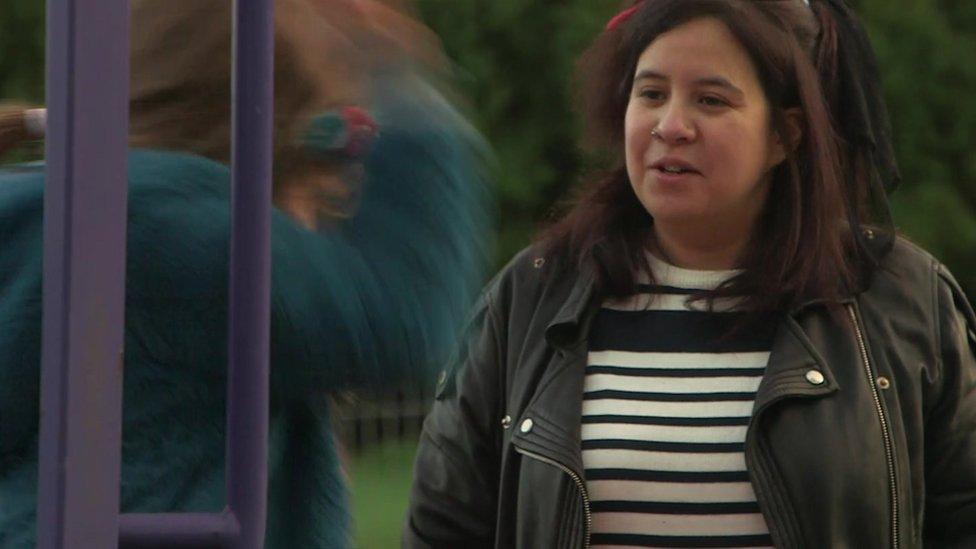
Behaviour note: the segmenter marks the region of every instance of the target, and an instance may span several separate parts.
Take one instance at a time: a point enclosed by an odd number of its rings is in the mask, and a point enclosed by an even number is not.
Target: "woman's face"
[[[753,64],[746,51],[722,22],[712,18],[701,18],[686,23],[661,35],[646,48],[638,60],[625,120],[626,169],[637,197],[658,223],[736,232],[750,230],[767,197],[771,169],[783,160],[785,152],[771,129],[769,107]]]

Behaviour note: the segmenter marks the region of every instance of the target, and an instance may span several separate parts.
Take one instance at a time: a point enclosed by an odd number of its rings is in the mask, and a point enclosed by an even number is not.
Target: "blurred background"
[[[498,268],[529,242],[534,231],[551,216],[554,207],[589,169],[591,161],[577,150],[578,121],[571,107],[573,61],[621,5],[619,0],[417,0],[416,15],[438,35],[453,65],[454,84],[460,92],[463,110],[488,139],[496,151],[495,191],[500,213],[495,261]],[[896,227],[949,266],[972,299],[976,296],[976,125],[976,2],[956,0],[847,0],[866,22],[880,61],[903,181],[892,199]],[[422,391],[419,401],[389,395],[367,398],[352,408],[358,413],[337,420],[348,447],[360,548],[396,547],[405,507],[416,434],[424,408]],[[42,104],[44,95],[44,2],[37,0],[4,0],[0,17],[0,98]],[[0,162],[39,158],[44,150],[39,145],[1,158]]]

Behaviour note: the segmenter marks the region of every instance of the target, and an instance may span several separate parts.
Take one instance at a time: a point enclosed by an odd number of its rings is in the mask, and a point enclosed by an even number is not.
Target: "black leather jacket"
[[[976,317],[947,269],[914,245],[899,239],[867,290],[839,303],[812,302],[782,316],[746,437],[745,456],[751,482],[777,548],[870,548],[976,547]],[[515,259],[486,290],[458,357],[441,376],[434,408],[424,424],[403,544],[407,548],[576,548],[588,546],[590,514],[580,449],[581,405],[589,323],[599,305],[591,273],[568,273],[528,250]]]

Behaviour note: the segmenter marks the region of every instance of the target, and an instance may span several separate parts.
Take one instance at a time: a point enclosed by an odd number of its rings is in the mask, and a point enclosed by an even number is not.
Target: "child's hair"
[[[9,151],[29,141],[33,138],[40,138],[40,136],[32,136],[28,129],[28,124],[26,114],[31,107],[21,104],[0,104],[0,158]]]
[[[133,146],[191,152],[225,163],[229,162],[231,133],[232,19],[232,0],[136,0],[132,5],[131,29],[130,142]],[[311,0],[275,0],[274,112],[274,165],[276,189],[299,183],[304,173],[323,168],[301,145],[301,138],[310,120],[317,114],[341,105],[358,103],[363,100],[365,71],[358,68],[357,49],[345,33],[338,30],[324,17],[324,12]]]
[[[233,0],[133,0],[131,4],[131,58],[129,140],[131,146],[193,153],[225,164],[230,161]],[[364,104],[368,98],[367,82],[369,71],[362,49],[354,42],[356,27],[339,29],[329,21],[328,12],[316,0],[275,0],[274,117],[273,135],[275,192],[308,185],[309,176],[332,172],[339,176],[343,169],[342,162],[326,161],[307,150],[302,139],[315,115],[346,105]],[[41,136],[29,134],[25,121],[26,105],[0,104],[0,154]],[[355,192],[343,177],[331,177],[328,185],[343,188],[319,189],[319,196],[345,196]],[[326,207],[326,215],[343,216],[339,209]],[[322,177],[314,185],[322,185]]]

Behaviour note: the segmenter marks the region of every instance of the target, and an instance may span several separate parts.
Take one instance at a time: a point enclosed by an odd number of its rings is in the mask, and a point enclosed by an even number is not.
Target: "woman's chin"
[[[679,224],[684,225],[692,221],[697,223],[708,218],[707,212],[699,204],[684,197],[671,197],[655,196],[655,197],[642,201],[646,209],[657,223]]]

